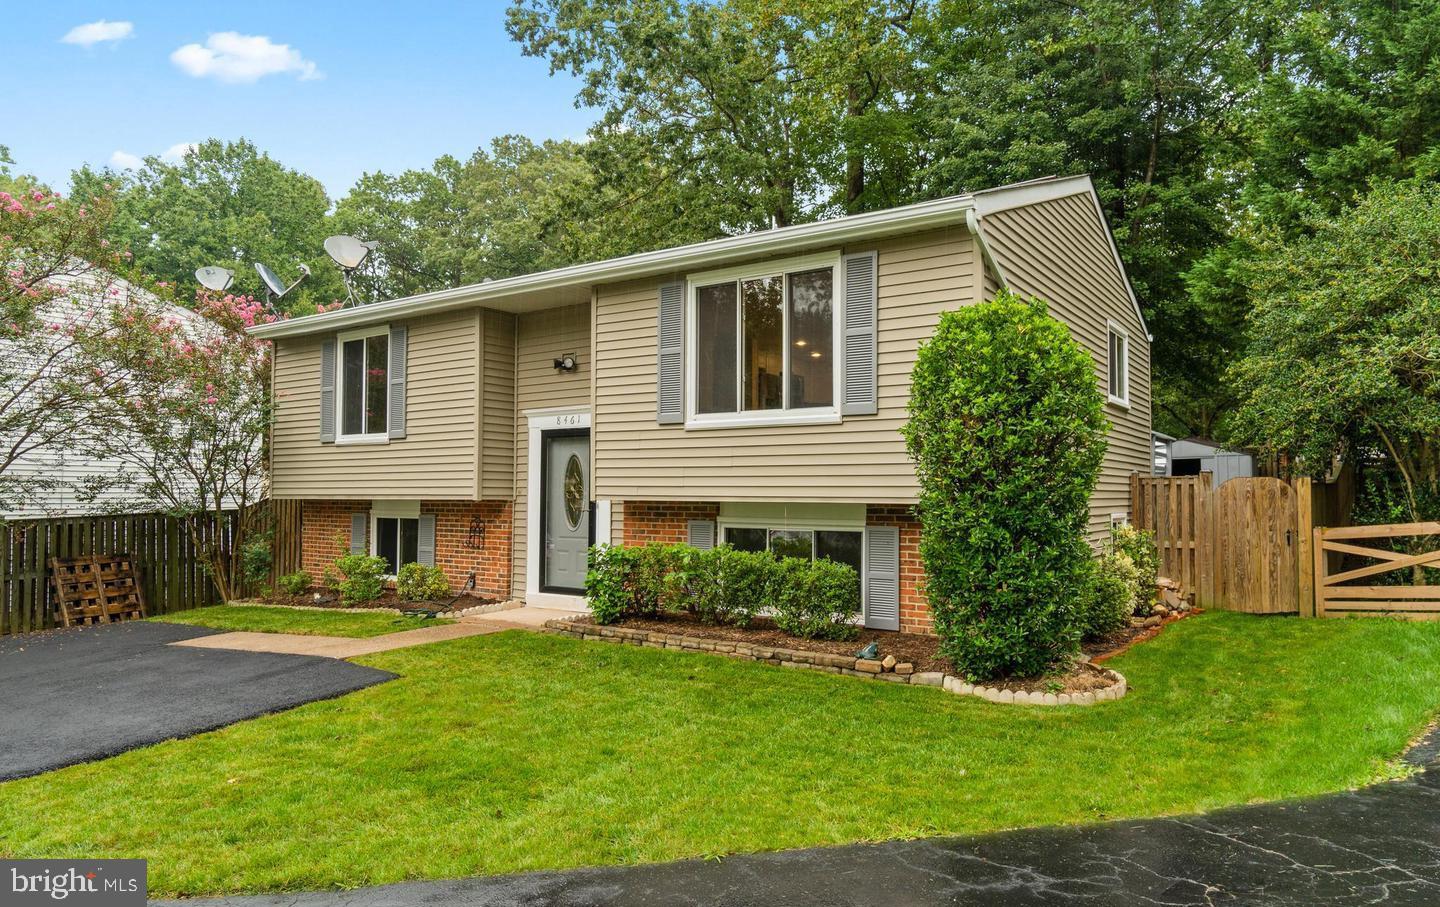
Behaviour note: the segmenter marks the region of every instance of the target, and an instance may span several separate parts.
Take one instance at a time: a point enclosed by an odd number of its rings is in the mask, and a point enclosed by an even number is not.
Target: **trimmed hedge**
[[[690,612],[706,623],[746,627],[763,609],[769,608],[779,629],[804,638],[846,639],[859,631],[853,622],[860,612],[860,580],[854,568],[824,559],[813,562],[792,558],[779,560],[764,552],[742,552],[725,545],[701,550],[688,545],[652,543],[641,547],[598,545],[591,550],[585,588],[594,620],[604,625],[630,618],[652,617],[663,612]]]
[[[913,372],[908,422],[902,430],[920,483],[921,554],[927,576],[926,590],[942,651],[971,682],[1006,676],[1036,676],[1076,650],[1081,632],[1075,606],[1086,588],[1091,552],[1085,539],[1090,501],[1103,458],[1107,425],[1093,360],[1062,324],[1048,315],[1044,304],[1003,292],[995,299],[943,314],[934,336],[921,346]]]

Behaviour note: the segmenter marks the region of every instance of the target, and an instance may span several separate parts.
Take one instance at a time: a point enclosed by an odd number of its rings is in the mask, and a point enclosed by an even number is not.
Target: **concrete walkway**
[[[525,607],[450,620],[438,620],[431,626],[366,638],[239,631],[222,633],[179,641],[173,645],[210,649],[317,656],[343,659],[437,642],[516,629],[533,629],[556,617],[568,616],[575,613],[553,609]]]

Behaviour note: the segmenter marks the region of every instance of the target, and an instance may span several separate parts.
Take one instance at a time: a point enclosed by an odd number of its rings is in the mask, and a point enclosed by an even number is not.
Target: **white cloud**
[[[173,145],[160,153],[160,158],[165,161],[175,163],[180,161],[190,152],[198,147],[197,143],[191,142],[181,142]]]
[[[133,36],[133,23],[126,21],[113,22],[102,20],[74,27],[61,38],[61,42],[89,47],[99,43],[116,42]]]
[[[141,157],[123,150],[116,150],[111,155],[109,161],[110,165],[118,169],[138,169],[143,166],[143,161]]]
[[[144,166],[144,159],[140,156],[124,150],[118,149],[111,154],[109,161],[110,165],[118,169],[138,169]],[[171,163],[179,163],[185,155],[197,147],[197,143],[189,142],[182,142],[173,145],[159,153],[158,157],[162,160]]]
[[[301,80],[323,78],[315,63],[304,58],[299,51],[285,44],[275,44],[266,36],[242,35],[235,31],[212,33],[203,44],[187,44],[174,51],[169,59],[188,75],[198,78],[210,77],[226,83],[251,83],[267,75],[293,73]]]

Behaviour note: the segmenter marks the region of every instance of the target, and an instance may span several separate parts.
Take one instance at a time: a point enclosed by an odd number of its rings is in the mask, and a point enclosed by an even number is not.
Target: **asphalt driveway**
[[[214,634],[213,630],[176,624],[132,622],[0,638],[0,781],[27,776],[69,765],[104,758],[134,748],[215,729],[235,722],[354,691],[394,678],[390,673],[331,658],[171,646],[171,642]]]

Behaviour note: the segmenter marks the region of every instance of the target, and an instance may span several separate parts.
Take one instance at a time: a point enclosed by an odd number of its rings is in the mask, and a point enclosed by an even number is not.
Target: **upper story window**
[[[1129,347],[1128,334],[1117,324],[1110,322],[1108,328],[1108,398],[1111,403],[1123,406],[1129,406]]]
[[[340,373],[337,389],[340,439],[379,440],[388,438],[388,402],[389,328],[380,327],[340,335]]]
[[[687,423],[693,426],[837,420],[836,390],[841,378],[835,327],[838,315],[839,256],[828,254],[691,276],[689,311],[690,410]]]

